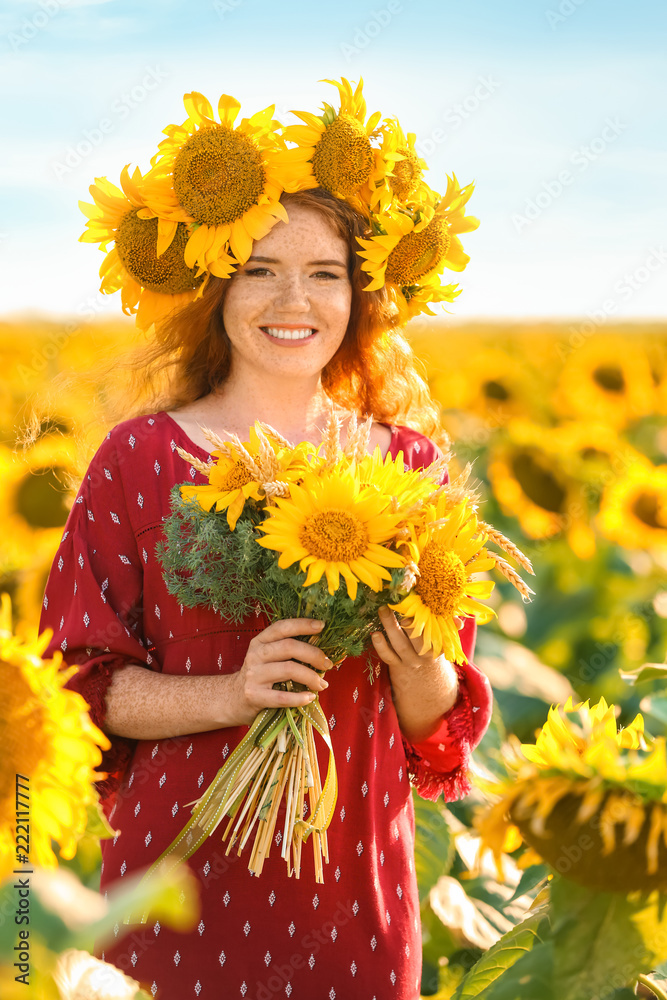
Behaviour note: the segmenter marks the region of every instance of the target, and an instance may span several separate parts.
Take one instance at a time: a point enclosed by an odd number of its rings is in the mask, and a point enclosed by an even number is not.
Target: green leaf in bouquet
[[[431,889],[436,883],[440,876],[449,872],[454,852],[453,835],[439,803],[423,799],[413,790],[413,800],[415,812],[415,863],[420,903],[423,903]]]
[[[596,892],[564,879],[554,879],[551,887],[553,939],[554,943],[554,985],[560,1000],[590,1000],[590,996],[605,995],[609,990],[609,983],[632,986],[640,973],[652,969],[667,958],[667,898],[659,892],[626,894]]]
[[[535,949],[538,960],[521,969],[519,979],[525,975],[545,985],[544,975],[540,968],[546,972],[546,985],[550,979],[551,950],[545,943],[548,937],[549,923],[544,907],[530,915],[500,938],[479,960],[462,981],[453,996],[453,1000],[469,1000],[482,996],[487,1000],[492,996],[496,1000],[503,996],[510,1000],[526,1000],[534,996],[535,1000],[546,1000],[552,994],[549,988],[543,995],[538,992],[531,994],[518,989],[518,980],[516,976],[498,988],[499,992],[491,994],[491,988],[530,953]],[[517,990],[513,995],[511,989]]]

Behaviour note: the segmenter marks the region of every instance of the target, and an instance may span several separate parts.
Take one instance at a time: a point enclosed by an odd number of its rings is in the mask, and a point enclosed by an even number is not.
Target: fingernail
[[[326,657],[324,662],[325,668],[326,669],[330,669],[333,665],[333,664],[330,658]]]
[[[324,623],[321,621],[315,621],[315,619],[312,623],[312,627],[316,629],[322,628]]]
[[[308,696],[308,701],[312,701],[317,697],[316,693],[310,693]]]
[[[324,688],[326,688],[330,685],[329,684],[326,680],[322,680],[322,684]]]

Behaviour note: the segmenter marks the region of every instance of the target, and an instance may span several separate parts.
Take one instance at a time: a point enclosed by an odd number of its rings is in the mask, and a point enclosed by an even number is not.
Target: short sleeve
[[[40,632],[50,629],[54,631],[44,655],[49,657],[57,649],[63,654],[63,668],[74,665],[79,668],[65,686],[80,693],[89,705],[92,721],[103,730],[106,713],[105,694],[115,671],[131,664],[143,665],[151,669],[159,669],[142,634],[143,569],[126,504],[113,430],[106,438],[90,464],[69,515],[61,542],[54,559],[46,586],[40,623]],[[135,749],[136,741],[107,733],[112,747],[103,754],[97,787],[105,813],[109,815],[116,792]]]
[[[467,776],[471,752],[480,742],[490,723],[493,699],[491,686],[486,676],[473,663],[477,624],[474,618],[466,618],[459,634],[464,657],[463,661],[454,664],[458,679],[458,701],[444,714],[437,731],[427,739],[413,744],[402,737],[410,780],[421,797],[434,801],[443,793],[445,801],[454,801],[469,793],[472,787]],[[438,446],[426,439],[427,447],[422,449],[423,460],[413,454],[412,467],[425,466],[444,455]],[[446,470],[441,483],[448,483],[449,477]]]

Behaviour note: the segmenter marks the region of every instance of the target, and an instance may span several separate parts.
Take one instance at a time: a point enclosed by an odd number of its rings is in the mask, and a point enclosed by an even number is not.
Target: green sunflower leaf
[[[541,907],[506,934],[486,952],[460,983],[451,1000],[471,1000],[482,996],[486,1000],[515,1000],[519,996],[524,1000],[549,1000],[551,994],[550,990],[540,993],[540,989],[548,985],[550,977],[551,946],[545,942],[548,932],[548,920],[545,916],[545,910]],[[516,975],[508,976],[520,962],[524,962],[520,971],[521,977],[528,976],[529,981],[539,981],[541,985],[532,992],[523,992],[523,986],[519,989]],[[527,966],[524,961],[535,950],[538,954],[538,959]]]
[[[657,891],[650,893],[603,893],[581,887],[564,879],[554,879],[551,889],[554,954],[554,988],[559,1000],[589,1000],[593,996],[607,995],[611,982],[620,986],[632,986],[641,972],[649,971],[667,958],[667,909],[665,896]]]
[[[646,663],[634,670],[625,671],[621,670],[619,673],[622,680],[631,685],[636,685],[655,680],[663,680],[667,681],[667,664],[655,663]]]
[[[449,873],[454,851],[453,835],[439,803],[423,799],[413,789],[413,800],[415,811],[415,862],[420,904],[427,898],[430,891],[441,876]]]

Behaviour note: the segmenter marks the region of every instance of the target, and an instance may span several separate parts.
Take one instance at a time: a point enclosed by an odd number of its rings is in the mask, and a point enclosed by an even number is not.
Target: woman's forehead
[[[299,205],[287,205],[289,222],[278,221],[267,235],[253,242],[252,258],[259,256],[279,258],[280,253],[307,258],[309,262],[340,259],[341,253],[343,262],[347,256],[347,243],[335,230],[327,218],[318,210]]]

